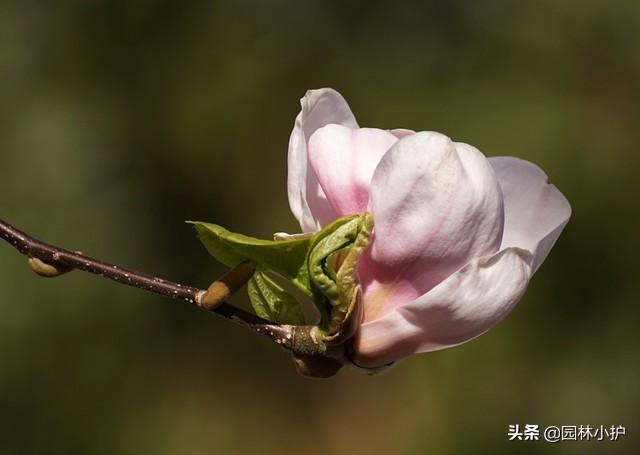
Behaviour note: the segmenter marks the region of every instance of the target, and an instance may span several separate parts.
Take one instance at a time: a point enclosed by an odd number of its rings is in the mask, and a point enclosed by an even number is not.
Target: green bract
[[[321,230],[304,238],[281,240],[263,240],[231,232],[216,224],[200,222],[192,222],[196,228],[200,239],[210,254],[226,266],[233,267],[245,261],[252,261],[256,266],[256,272],[249,283],[248,292],[254,311],[260,316],[273,322],[300,325],[305,323],[301,304],[269,275],[277,275],[287,280],[313,300],[321,315],[320,330],[329,342],[345,339],[352,335],[359,321],[360,286],[357,277],[357,260],[368,244],[373,222],[370,213],[339,218]]]

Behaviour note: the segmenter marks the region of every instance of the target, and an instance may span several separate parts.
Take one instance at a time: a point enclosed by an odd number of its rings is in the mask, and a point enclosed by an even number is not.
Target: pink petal
[[[475,148],[466,144],[452,142],[447,136],[433,132],[420,132],[402,138],[384,155],[374,173],[371,185],[371,207],[375,223],[373,243],[368,255],[363,256],[359,270],[364,292],[364,321],[372,321],[422,295],[473,259],[496,252],[500,244],[504,219],[502,195],[492,169],[485,157]]]
[[[515,246],[528,250],[534,254],[533,267],[534,272],[539,268],[570,218],[571,210],[569,202],[555,186],[549,183],[546,174],[536,165],[527,161],[512,157],[493,157],[489,159],[503,192],[505,208],[505,225],[501,248]]]
[[[415,131],[408,129],[400,128],[396,128],[388,131],[399,139],[404,137],[415,133]]]
[[[317,130],[311,137],[308,144],[308,158],[322,189],[338,216],[361,213],[365,212],[368,206],[370,181],[376,167],[382,157],[398,139],[392,134],[384,130],[367,128],[351,129],[341,125],[329,124]]]
[[[495,254],[474,260],[419,298],[374,321],[365,322],[354,339],[355,363],[364,367],[378,367],[416,353],[438,350],[464,343],[482,334],[507,315],[525,292],[531,273],[531,253],[517,248],[509,248]]]
[[[309,90],[301,100],[301,110],[296,119],[289,143],[288,162],[288,194],[290,207],[304,232],[314,232],[338,216],[328,202],[325,195],[308,163],[307,156],[307,143],[312,134],[318,129],[330,123],[340,124],[350,128],[358,128],[357,123],[348,105],[342,96],[335,90],[328,88]]]

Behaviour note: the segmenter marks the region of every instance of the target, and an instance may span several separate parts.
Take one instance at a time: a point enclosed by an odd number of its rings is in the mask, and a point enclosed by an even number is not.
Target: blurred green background
[[[30,274],[22,257],[4,243],[0,245],[0,453],[112,454],[299,453],[312,454],[639,453],[640,393],[638,284],[640,65],[640,1],[435,2],[331,1],[280,1],[226,2],[124,1],[60,2],[0,2],[0,216],[39,237],[94,256],[202,287],[225,270],[208,257],[184,219],[201,219],[260,237],[297,229],[286,198],[286,153],[289,134],[306,88],[334,86],[346,96],[361,125],[436,130],[479,147],[487,155],[515,155],[538,163],[573,204],[573,218],[524,298],[508,318],[478,340],[450,350],[414,357],[376,378],[348,369],[328,382],[298,378],[286,353],[265,340],[218,318],[166,299],[77,272],[49,282]],[[617,442],[531,443],[506,441],[508,424],[627,426],[627,435]],[[247,305],[243,294],[233,301]]]

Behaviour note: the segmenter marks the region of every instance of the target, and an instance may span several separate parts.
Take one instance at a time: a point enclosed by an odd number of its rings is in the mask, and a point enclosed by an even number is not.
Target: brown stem
[[[321,355],[326,353],[317,346],[314,346],[314,339],[311,335],[314,326],[296,326],[276,324],[228,304],[224,300],[249,280],[253,272],[253,267],[245,263],[240,265],[215,282],[206,290],[177,283],[125,268],[89,257],[79,252],[74,252],[45,243],[21,231],[0,219],[0,237],[29,258],[29,264],[35,272],[43,276],[55,276],[73,269],[85,271],[123,284],[159,294],[211,311],[226,319],[233,321],[255,332],[266,336],[279,345],[295,353]]]

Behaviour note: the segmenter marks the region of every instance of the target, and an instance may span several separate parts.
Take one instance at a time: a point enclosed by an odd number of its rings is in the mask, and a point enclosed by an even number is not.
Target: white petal
[[[308,159],[321,186],[328,199],[338,216],[362,213],[368,210],[370,182],[375,169],[383,156],[399,138],[384,130],[369,128],[351,129],[341,125],[331,124],[319,129],[312,135],[308,143]]]
[[[312,134],[318,129],[330,123],[340,124],[350,128],[358,128],[357,123],[348,105],[342,96],[335,90],[328,88],[309,90],[301,100],[301,110],[296,119],[289,143],[288,160],[288,194],[290,207],[304,232],[312,232],[336,218],[335,212],[328,202],[313,172],[310,168],[307,157],[307,143]]]
[[[359,270],[364,293],[364,321],[371,321],[422,295],[474,258],[494,253],[498,250],[502,236],[503,222],[503,206],[501,192],[491,167],[482,153],[467,144],[455,143],[442,134],[431,132],[419,132],[400,139],[383,157],[374,174],[371,185],[371,207],[375,223],[373,241],[369,256],[363,256]]]
[[[537,270],[544,260],[570,218],[571,210],[569,202],[555,186],[548,183],[547,175],[536,165],[527,161],[512,157],[493,157],[489,159],[503,192],[505,208],[505,226],[501,248],[514,246],[528,250],[533,253],[533,272]]]
[[[413,301],[376,320],[362,324],[354,340],[355,364],[366,367],[377,367],[416,353],[438,350],[464,343],[482,334],[508,314],[525,292],[531,273],[531,255],[528,251],[516,248],[509,248],[495,254],[474,260],[439,284],[429,292]]]

